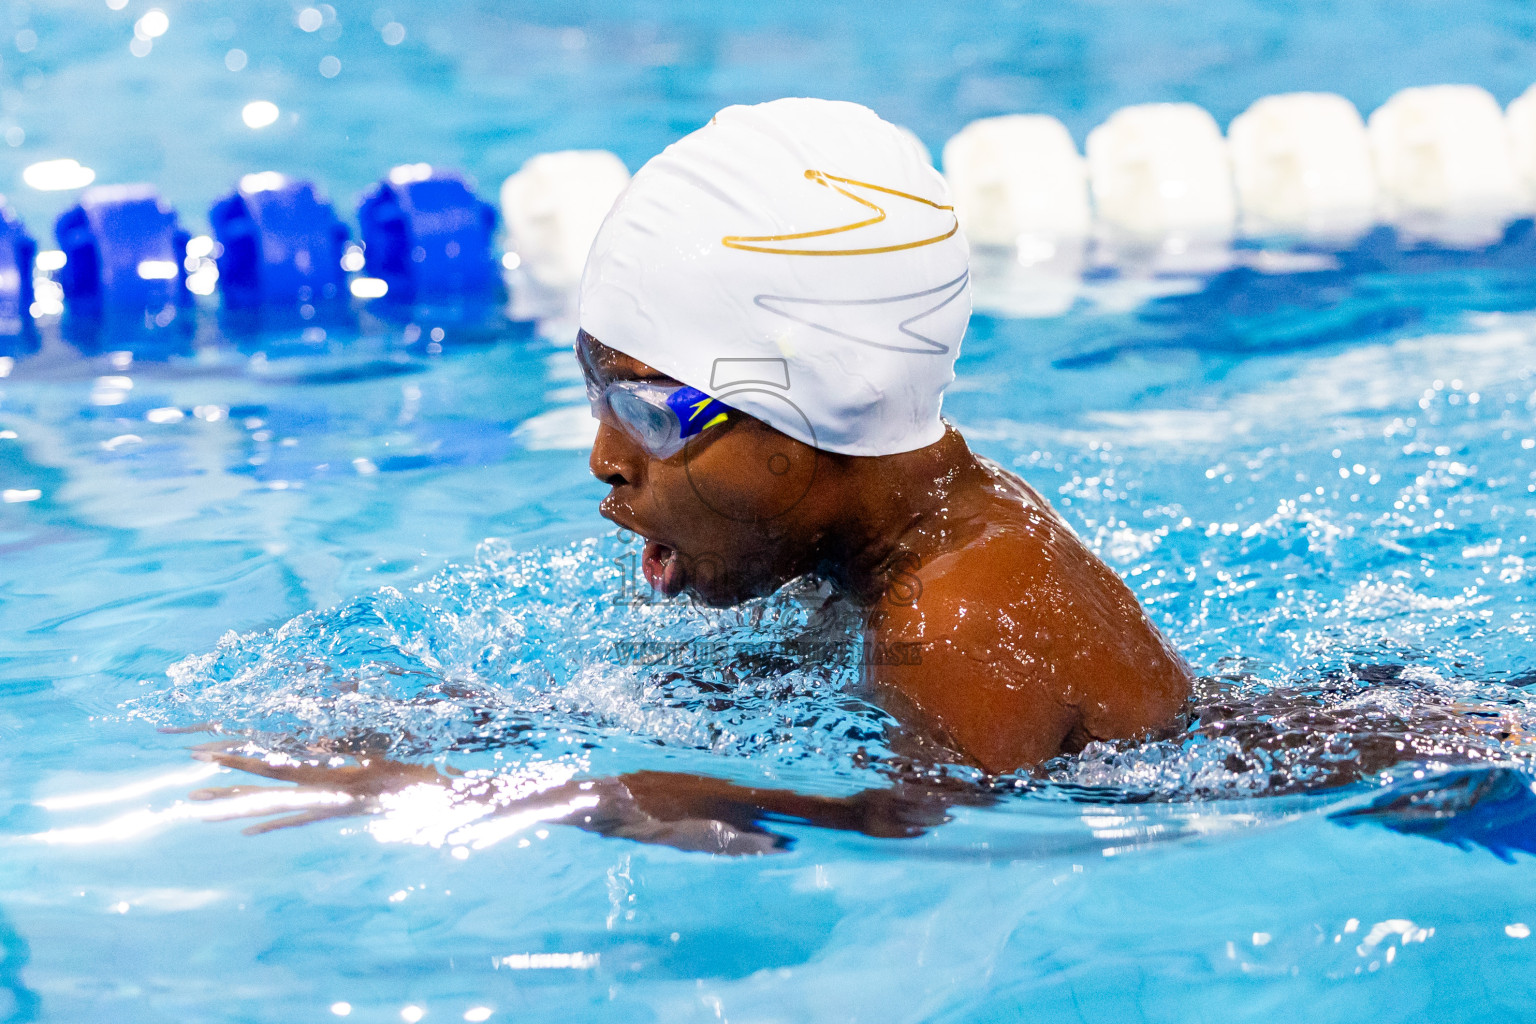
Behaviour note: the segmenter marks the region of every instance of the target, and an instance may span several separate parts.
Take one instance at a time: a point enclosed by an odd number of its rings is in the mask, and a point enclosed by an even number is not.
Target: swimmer
[[[819,577],[862,616],[869,686],[925,747],[997,775],[1031,767],[1093,741],[1143,738],[1179,727],[1191,685],[1191,671],[1146,616],[1129,589],[1027,482],[975,452],[940,412],[970,314],[968,252],[942,178],[902,131],[856,103],[789,99],[729,108],[646,164],[617,201],[596,238],[583,275],[577,353],[598,427],[589,468],[609,489],[599,511],[644,540],[643,573],[657,592],[722,606],[769,594],[798,577]],[[640,773],[598,784],[605,803],[584,824],[602,831],[644,830],[633,822],[725,822],[737,836],[765,813],[890,835],[932,820],[959,796],[919,786],[840,802],[668,773]],[[222,762],[270,775],[260,764],[225,753]]]
[[[856,104],[790,98],[753,107],[731,107],[645,165],[611,211],[589,256],[582,287],[577,351],[599,427],[589,466],[610,489],[599,511],[645,539],[644,574],[657,590],[723,605],[770,593],[797,576],[818,575],[865,612],[870,681],[902,720],[989,773],[1013,772],[1099,740],[1140,737],[1176,725],[1190,689],[1190,671],[1145,615],[1130,591],[1028,483],[975,452],[939,412],[970,313],[967,250],[941,177],[899,129]]]

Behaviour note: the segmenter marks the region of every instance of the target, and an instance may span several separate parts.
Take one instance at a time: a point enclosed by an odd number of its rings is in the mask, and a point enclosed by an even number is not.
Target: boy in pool
[[[973,452],[939,412],[970,313],[968,253],[941,177],[903,132],[855,103],[789,99],[729,109],[649,162],[615,203],[589,254],[582,286],[577,351],[599,426],[589,466],[610,489],[601,514],[645,539],[643,573],[657,591],[724,605],[767,594],[800,575],[818,575],[863,610],[870,682],[908,729],[990,773],[1010,773],[1100,740],[1142,737],[1178,725],[1191,683],[1189,668],[1152,625],[1125,584],[1087,548],[1041,496],[1015,475]],[[546,799],[584,792],[601,799],[571,823],[637,838],[734,852],[753,848],[763,816],[786,816],[890,836],[942,819],[942,804],[967,797],[890,789],[838,801],[671,773],[638,773],[617,779],[571,783]],[[355,786],[364,795],[439,776],[433,769],[360,765]],[[334,769],[314,778],[222,753],[222,762],[293,781],[343,785]]]
[[[590,253],[582,288],[578,350],[599,426],[589,465],[611,489],[601,513],[646,539],[642,565],[651,585],[669,596],[686,590],[707,603],[726,604],[769,593],[796,576],[814,573],[866,608],[871,681],[904,720],[990,773],[1011,771],[1100,740],[1137,737],[1175,724],[1191,687],[1188,669],[1147,618],[1130,592],[1027,483],[974,452],[939,413],[970,312],[966,248],[940,176],[900,130],[856,104],[790,98],[753,107],[731,107],[645,165],[612,209]]]

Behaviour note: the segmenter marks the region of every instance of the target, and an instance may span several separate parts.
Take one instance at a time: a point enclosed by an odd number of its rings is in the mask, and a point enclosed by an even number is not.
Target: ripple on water
[[[857,694],[857,636],[846,618],[816,615],[828,594],[809,584],[793,584],[774,597],[721,611],[681,601],[658,603],[640,595],[622,570],[626,547],[604,538],[553,550],[516,551],[498,542],[483,543],[473,563],[450,568],[405,592],[386,587],[329,610],[305,613],[274,630],[224,636],[213,651],[184,659],[167,669],[171,685],[130,704],[131,712],[170,727],[216,722],[222,732],[253,732],[275,746],[368,748],[407,758],[517,746],[544,757],[629,740],[658,748],[694,750],[790,763],[807,759],[845,767],[861,745],[878,753],[889,717]]]

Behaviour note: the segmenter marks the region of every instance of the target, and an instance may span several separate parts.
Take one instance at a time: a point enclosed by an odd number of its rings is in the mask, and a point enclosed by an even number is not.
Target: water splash
[[[856,693],[858,636],[852,619],[826,611],[829,593],[810,582],[794,584],[772,597],[721,611],[678,600],[660,604],[638,593],[626,572],[624,542],[603,538],[552,550],[516,551],[501,541],[482,544],[473,562],[447,569],[406,592],[387,587],[328,610],[306,613],[271,631],[225,635],[212,652],[186,658],[167,669],[171,686],[130,704],[130,712],[169,727],[216,722],[222,732],[259,734],[274,745],[312,749],[370,749],[402,758],[524,745],[554,753],[632,739],[648,745],[791,762],[807,758],[845,765],[860,746],[880,752],[890,717]]]
[[[725,610],[645,597],[632,584],[624,541],[605,537],[554,549],[516,550],[504,542],[486,541],[469,564],[451,567],[405,592],[387,586],[335,608],[301,615],[275,630],[223,637],[214,651],[186,658],[168,669],[170,686],[131,703],[130,713],[173,728],[206,721],[273,751],[371,751],[409,759],[497,751],[518,762],[573,756],[589,767],[593,750],[625,748],[629,769],[653,755],[700,752],[784,768],[805,766],[812,786],[842,789],[850,777],[869,785],[868,772],[901,766],[889,747],[898,725],[860,689],[857,620],[812,581],[798,581],[772,597]],[[1249,798],[1344,786],[1409,762],[1436,771],[1471,764],[1536,763],[1536,709],[1521,682],[1492,682],[1449,675],[1421,663],[1369,661],[1396,652],[1345,631],[1295,634],[1290,643],[1309,650],[1312,668],[1293,649],[1277,662],[1305,664],[1288,675],[1255,658],[1215,659],[1196,691],[1187,728],[1165,740],[1093,743],[1077,755],[1053,759],[1039,773],[1000,780],[1001,789],[1052,787],[1081,799],[1133,802]],[[1341,608],[1348,624],[1424,611],[1423,598],[1382,584],[1359,583],[1309,617],[1327,619]]]
[[[1171,738],[1149,742],[1094,742],[1075,757],[1056,759],[1045,766],[1049,779],[1062,785],[1099,787],[1129,799],[1200,800],[1268,796],[1341,787],[1366,781],[1388,786],[1405,773],[1432,774],[1470,765],[1536,766],[1536,705],[1519,687],[1445,678],[1430,670],[1400,665],[1355,665],[1353,671],[1280,687],[1251,677],[1226,680],[1207,677],[1197,686],[1189,728]]]

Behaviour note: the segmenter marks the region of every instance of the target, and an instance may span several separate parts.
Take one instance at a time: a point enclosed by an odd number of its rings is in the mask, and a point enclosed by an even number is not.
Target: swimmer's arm
[[[539,820],[573,825],[596,833],[679,848],[729,854],[763,853],[787,847],[789,839],[764,827],[766,823],[793,822],[887,838],[914,837],[948,820],[949,807],[991,803],[991,794],[958,781],[899,782],[890,787],[867,789],[846,797],[826,797],[767,787],[745,786],[712,777],[673,772],[641,771],[613,777],[574,780],[496,806],[494,814],[555,811]],[[373,757],[342,765],[289,759],[276,763],[211,744],[193,752],[201,759],[277,781],[297,783],[297,788],[277,790],[311,797],[312,807],[254,825],[245,831],[256,833],[334,818],[377,813],[387,795],[422,784],[453,788],[463,782],[432,767]],[[232,801],[277,788],[240,785],[198,790],[189,795],[199,801]],[[270,815],[274,811],[237,809],[229,817]],[[469,787],[459,799],[482,799]],[[346,802],[322,799],[335,794],[352,798]],[[304,801],[283,802],[290,810]]]
[[[1025,646],[1055,632],[1057,624],[1034,621],[1028,610],[1000,591],[996,565],[981,564],[970,551],[924,571],[918,598],[908,605],[881,603],[870,623],[868,676],[896,714],[911,728],[924,728],[989,773],[1002,774],[1044,762],[1070,747],[1083,722],[1080,712],[1055,692],[1048,654]],[[1019,586],[1017,577],[1008,577],[1007,587]]]
[[[774,788],[746,786],[713,777],[673,772],[641,771],[604,779],[567,782],[556,799],[569,799],[580,793],[597,793],[600,802],[561,819],[564,823],[602,834],[688,849],[733,854],[766,852],[788,846],[788,838],[768,830],[764,824],[778,822],[803,824],[883,838],[913,838],[949,820],[948,809],[958,804],[975,805],[991,803],[991,795],[968,784],[898,784],[888,787],[866,789],[846,797],[827,797]]]

